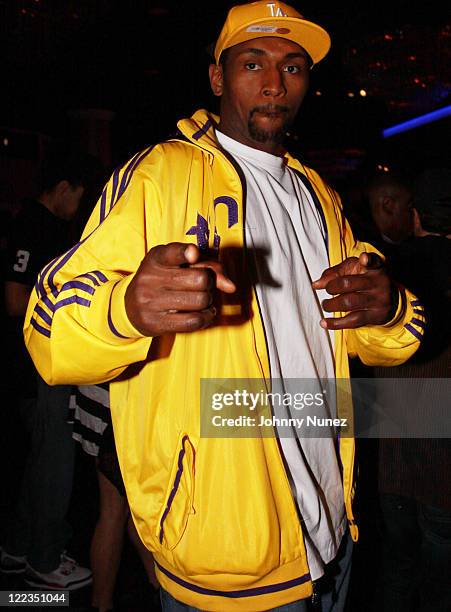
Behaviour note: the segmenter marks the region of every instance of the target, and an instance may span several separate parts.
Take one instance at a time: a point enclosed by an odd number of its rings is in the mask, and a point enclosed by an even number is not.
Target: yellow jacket
[[[269,365],[262,322],[253,288],[246,293],[246,258],[243,246],[243,206],[242,183],[235,169],[216,143],[213,127],[215,118],[200,110],[190,119],[180,121],[177,137],[138,154],[113,174],[92,214],[80,242],[41,271],[29,304],[24,329],[27,346],[41,375],[49,384],[88,384],[111,380],[111,407],[117,450],[134,522],[144,543],[154,554],[160,583],[177,599],[204,610],[266,610],[308,596],[312,589],[300,523],[276,438],[201,438],[199,430],[200,378],[269,378]],[[124,305],[124,293],[145,254],[154,246],[175,241],[192,242],[213,248],[219,246],[219,256],[238,288],[238,297],[222,295],[223,304],[217,324],[203,331],[155,338],[143,337],[128,320]],[[348,355],[358,355],[366,364],[395,365],[404,362],[418,347],[423,321],[414,297],[406,293],[392,324],[335,332],[336,378],[349,378]],[[330,265],[373,247],[355,241],[342,213],[338,195],[324,183],[317,174],[287,155],[287,163],[306,178],[326,222]],[[358,538],[352,514],[354,442],[351,437],[340,439],[345,504],[353,538]],[[340,414],[351,409],[345,392]]]

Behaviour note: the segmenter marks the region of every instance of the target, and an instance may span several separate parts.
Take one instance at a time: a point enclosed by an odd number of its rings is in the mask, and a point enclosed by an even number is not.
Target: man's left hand
[[[364,252],[358,257],[348,258],[341,263],[325,270],[319,280],[313,282],[312,286],[315,290],[324,289],[334,297],[324,300],[322,304],[323,308],[326,312],[347,312],[343,317],[323,318],[320,323],[323,328],[333,330],[349,328],[355,328],[367,325],[378,325],[385,324],[393,318],[397,305],[395,301],[398,293],[387,273],[382,258],[376,254]]]

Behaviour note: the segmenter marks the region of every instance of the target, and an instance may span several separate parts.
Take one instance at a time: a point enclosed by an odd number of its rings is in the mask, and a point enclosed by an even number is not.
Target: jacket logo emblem
[[[197,223],[186,232],[186,235],[195,235],[197,239],[197,244],[200,250],[208,250],[210,234],[210,230],[207,219],[197,212]],[[227,206],[227,213],[228,227],[229,229],[238,223],[238,205],[235,199],[229,196],[220,196],[214,200],[214,208],[221,204]],[[220,241],[221,239],[216,227],[214,228],[213,249],[219,249]]]

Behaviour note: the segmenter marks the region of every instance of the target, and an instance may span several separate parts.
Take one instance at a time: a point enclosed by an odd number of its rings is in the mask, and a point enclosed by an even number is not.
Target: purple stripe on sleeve
[[[38,277],[38,287],[37,291],[40,297],[44,296],[45,295],[44,284],[44,280],[47,274],[52,267],[59,258],[60,257],[56,257],[44,268],[43,269]]]
[[[111,292],[110,295],[109,302],[107,319],[110,330],[114,335],[122,339],[130,339],[120,333],[115,326],[112,320],[111,311],[111,307],[112,297],[114,290],[116,286],[120,281],[117,281],[113,287]]]
[[[106,210],[107,187],[106,185],[102,193],[100,207],[99,224],[101,224],[105,218]]]
[[[133,166],[133,167],[129,173],[125,184],[125,190],[126,190],[131,180],[133,174],[136,168],[147,155],[149,155],[155,146],[155,145],[150,146],[152,147],[148,147],[136,161]]]
[[[421,302],[418,300],[412,300],[411,303],[411,305],[415,307],[417,306],[421,306],[421,307],[423,306]]]
[[[31,324],[38,332],[47,337],[50,338],[50,330],[49,330],[45,328],[40,325],[32,318],[30,321]]]
[[[53,281],[55,275],[67,262],[83,243],[86,239],[86,237],[83,241],[79,242],[73,246],[70,250],[66,252],[50,273],[48,277],[48,284],[51,291],[55,298],[58,296],[58,291]]]
[[[187,589],[200,594],[212,596],[219,596],[231,598],[239,598],[250,597],[283,591],[290,589],[305,583],[311,579],[310,574],[306,574],[297,578],[281,583],[254,588],[231,591],[224,591],[209,589],[192,584],[176,576],[170,572],[155,560],[155,562],[161,572],[165,574],[169,578],[181,586]]]
[[[128,176],[133,172],[135,165],[136,161],[139,157],[140,156],[140,152],[136,153],[129,162],[123,173],[119,190],[117,199],[119,199],[125,190]],[[113,205],[114,207],[114,202]]]
[[[42,301],[53,313],[54,311],[54,304],[46,295],[42,297]]]
[[[91,273],[89,274],[95,275],[100,282],[104,283],[108,281],[108,279],[102,272],[98,271],[91,271]]]
[[[419,340],[421,341],[423,336],[422,332],[419,332],[418,330],[408,323],[407,322],[404,326],[407,330]]]
[[[95,292],[95,288],[83,282],[75,280],[67,282],[60,288],[60,293],[72,289],[79,289],[88,293],[92,296]]]
[[[111,207],[112,208],[121,197],[127,188],[131,180],[133,174],[136,168],[141,162],[151,151],[154,147],[153,146],[148,148],[140,154],[135,155],[135,156],[129,164],[122,177],[121,183],[118,194],[116,200]]]
[[[86,278],[92,281],[94,285],[99,286],[100,286],[100,284],[96,277],[93,274],[89,273],[85,273],[87,274],[82,274],[75,278]]]
[[[52,323],[52,319],[50,315],[41,307],[38,305],[36,305],[34,311],[37,314],[49,325],[53,324]]]
[[[188,438],[188,436],[184,436],[182,440],[182,448],[179,453],[178,462],[178,469],[172,490],[168,499],[167,505],[160,522],[160,529],[159,540],[161,544],[164,536],[164,531],[163,524],[169,512],[179,486],[181,478],[183,471],[183,458],[185,454],[185,442]]]
[[[209,118],[204,125],[194,134],[193,134],[192,138],[197,141],[198,140],[205,134],[212,125],[212,122]]]
[[[120,168],[117,168],[114,172],[113,177],[112,194],[110,200],[110,204],[109,211],[113,207],[115,200],[116,193],[118,185],[119,178]]]
[[[55,311],[65,306],[75,303],[84,306],[88,307],[91,305],[91,301],[84,298],[82,298],[78,296],[72,296],[59,301],[55,304],[54,309]]]
[[[424,310],[420,308],[414,308],[413,311],[414,313],[419,314],[425,315],[424,314]]]
[[[413,323],[424,329],[426,328],[426,323],[422,320],[419,319],[415,317],[411,319],[411,323]]]

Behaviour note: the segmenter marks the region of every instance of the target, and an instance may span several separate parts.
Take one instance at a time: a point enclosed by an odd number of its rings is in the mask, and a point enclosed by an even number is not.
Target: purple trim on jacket
[[[92,272],[90,273],[88,273],[82,274],[75,278],[86,278],[92,281],[95,286],[100,286],[100,282],[97,279]]]
[[[291,168],[296,174],[299,178],[309,193],[312,199],[314,204],[318,211],[321,219],[324,231],[324,238],[327,254],[329,254],[329,240],[327,224],[323,209],[316,193],[307,177],[299,171]]]
[[[419,331],[415,328],[409,323],[406,323],[404,326],[405,330],[406,329],[419,340],[421,341],[423,337],[423,333]]]
[[[176,576],[170,572],[155,560],[155,562],[161,572],[165,574],[169,578],[181,586],[187,589],[203,595],[218,596],[233,598],[239,598],[250,597],[283,591],[287,590],[308,582],[311,578],[309,573],[294,579],[285,582],[254,588],[231,591],[224,591],[209,589],[192,584]]]
[[[178,462],[178,468],[174,482],[174,484],[168,500],[166,508],[160,521],[160,529],[159,540],[161,544],[163,540],[164,534],[163,524],[169,512],[178,489],[183,471],[183,458],[185,454],[185,442],[188,438],[188,436],[184,436],[182,440],[182,448],[179,453]]]
[[[52,321],[52,317],[41,307],[38,305],[35,306],[34,312],[40,316],[48,325],[51,325]]]
[[[51,333],[50,330],[49,330],[45,328],[40,325],[32,318],[30,321],[30,323],[38,332],[47,337],[50,338]]]
[[[124,339],[128,339],[127,336],[122,335],[117,329],[112,321],[111,308],[112,295],[114,290],[116,286],[120,281],[117,281],[114,285],[111,291],[109,301],[107,319],[109,328],[112,333],[119,338]]]
[[[91,303],[91,301],[81,297],[77,296],[73,296],[66,298],[57,302],[54,307],[54,311],[55,311],[65,306],[75,303],[83,306],[90,307]]]
[[[95,288],[81,281],[75,280],[67,282],[61,287],[61,288],[59,293],[72,289],[79,289],[91,295],[95,294]]]
[[[410,322],[417,325],[422,328],[425,329],[426,327],[426,322],[415,317],[413,317]]]
[[[198,140],[206,133],[213,124],[211,119],[208,119],[206,122],[198,131],[193,134],[192,138],[197,141]]]

